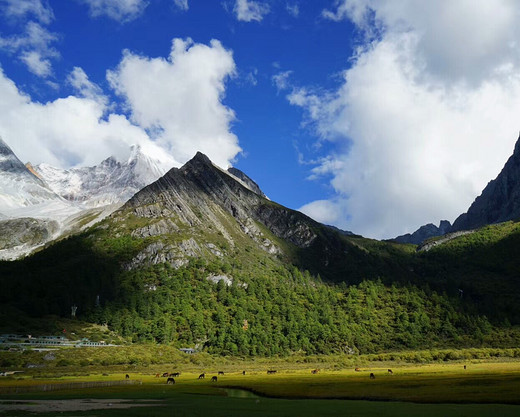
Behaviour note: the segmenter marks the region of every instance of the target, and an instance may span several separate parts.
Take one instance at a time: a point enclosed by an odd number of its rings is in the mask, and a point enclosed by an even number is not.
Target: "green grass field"
[[[397,363],[371,363],[357,372],[353,368],[334,370],[333,364],[325,364],[317,374],[311,374],[312,367],[305,364],[288,364],[284,367],[282,362],[249,362],[230,364],[199,370],[195,367],[177,368],[171,365],[128,371],[106,368],[101,372],[92,372],[88,375],[67,375],[50,373],[35,378],[30,373],[0,378],[0,415],[18,416],[27,415],[27,411],[8,410],[7,400],[24,400],[123,399],[135,401],[155,400],[159,402],[138,408],[95,410],[95,416],[243,416],[331,416],[338,415],[361,416],[377,415],[394,416],[490,416],[499,413],[502,417],[520,415],[520,361],[479,361],[421,365],[412,365]],[[15,387],[28,390],[37,385],[63,384],[83,382],[122,381],[127,372],[131,380],[141,382],[133,385],[7,394],[6,387]],[[155,377],[155,373],[181,371],[174,385],[166,385],[166,378]],[[93,415],[87,411],[67,411],[66,416]],[[219,371],[224,371],[216,383],[209,380]],[[272,376],[265,373],[268,368],[278,369]],[[197,375],[206,370],[206,378],[200,381]],[[41,412],[38,416],[56,415],[56,412]],[[375,379],[369,379],[370,372],[375,375]]]

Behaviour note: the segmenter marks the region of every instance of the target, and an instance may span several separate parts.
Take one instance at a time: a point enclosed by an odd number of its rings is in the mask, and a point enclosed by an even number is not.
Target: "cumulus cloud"
[[[266,3],[248,0],[236,0],[235,5],[233,11],[235,12],[236,18],[240,21],[250,22],[253,21],[262,21],[265,15],[269,13],[270,9],[269,5]]]
[[[235,74],[235,66],[231,51],[225,49],[219,41],[213,40],[207,45],[194,43],[191,39],[173,39],[171,52],[167,58],[149,58],[126,51],[117,69],[108,72],[107,76],[113,88],[124,98],[134,123],[146,129],[160,145],[169,150],[180,162],[184,162],[190,158],[199,150],[205,153],[218,165],[228,166],[240,150],[237,137],[230,130],[231,124],[235,117],[234,112],[222,103],[225,92],[225,81]]]
[[[48,29],[36,22],[31,21],[26,24],[24,33],[7,37],[0,37],[0,48],[9,53],[14,55],[18,55],[19,59],[26,64],[29,70],[38,76],[45,77],[52,75],[52,66],[51,59],[56,59],[60,57],[60,53],[52,46],[58,39],[57,34],[50,32]]]
[[[88,5],[90,14],[93,17],[105,16],[117,21],[124,23],[135,19],[140,16],[149,3],[144,0],[78,0],[87,5]]]
[[[116,114],[107,114],[107,109],[103,102],[91,98],[71,96],[44,103],[33,101],[31,97],[19,90],[13,81],[0,70],[0,135],[23,161],[38,163],[44,162],[65,168],[76,165],[81,166],[96,164],[110,155],[117,155],[127,151],[128,146],[135,143],[145,146],[153,146],[146,132],[141,128],[130,123],[125,116]]]
[[[520,102],[520,71],[518,66],[517,21],[519,9],[515,2],[505,0],[493,2],[464,0],[432,2],[420,6],[413,2],[366,0],[345,0],[337,2],[335,10],[323,12],[325,17],[337,20],[348,18],[367,34],[367,40],[356,53],[351,66],[344,71],[342,85],[335,91],[314,91],[310,88],[293,88],[288,96],[290,103],[304,108],[307,122],[312,123],[320,140],[331,141],[334,151],[319,159],[310,177],[330,176],[335,195],[332,199],[312,202],[301,209],[309,215],[371,237],[386,238],[414,230],[421,225],[445,218],[452,220],[467,209],[489,180],[496,176],[511,153],[517,138]]]
[[[234,116],[233,111],[221,103],[225,92],[225,81],[236,72],[232,54],[217,41],[212,41],[209,45],[197,44],[189,40],[174,39],[169,58],[146,58],[126,52],[116,70],[108,72],[107,76],[117,92],[124,97],[131,119],[123,114],[117,114],[101,88],[90,80],[82,68],[76,66],[66,79],[77,94],[44,103],[37,102],[21,90],[0,70],[0,135],[23,161],[30,161],[35,164],[43,162],[62,167],[94,165],[111,155],[123,159],[128,156],[129,145],[138,144],[149,154],[172,166],[180,166],[200,150],[205,153],[216,163],[225,168],[240,150],[237,137],[229,130]]]
[[[188,0],[173,0],[175,6],[184,11],[187,11],[189,8]]]

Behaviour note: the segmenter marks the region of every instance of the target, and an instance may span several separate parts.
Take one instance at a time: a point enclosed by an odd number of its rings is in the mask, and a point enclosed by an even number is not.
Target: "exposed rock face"
[[[54,237],[59,232],[60,228],[58,222],[52,220],[48,220],[29,218],[19,218],[0,221],[0,260],[10,260],[29,253],[36,248],[43,245]]]
[[[225,251],[204,235],[205,230],[220,234],[230,249],[236,246],[236,236],[245,236],[252,240],[260,249],[271,254],[282,253],[277,244],[262,231],[263,226],[275,236],[300,248],[308,248],[318,236],[312,227],[317,223],[301,213],[285,208],[266,199],[260,191],[244,181],[249,178],[243,174],[242,179],[216,166],[202,153],[198,154],[180,169],[174,168],[156,182],[146,187],[129,200],[120,210],[114,214],[114,218],[130,211],[139,218],[147,219],[148,224],[131,232],[133,237],[164,236],[163,243],[155,243],[142,251],[127,267],[133,268],[141,264],[155,263],[167,261],[176,266],[183,265],[188,257],[211,255],[221,257],[225,255]],[[177,233],[188,235],[192,238],[175,244],[164,243]]]
[[[495,180],[490,181],[481,194],[470,207],[467,212],[458,217],[453,225],[452,231],[465,230],[474,229],[489,224],[497,223],[520,218],[520,137],[515,146],[514,153],[509,159],[500,173]]]
[[[229,174],[230,173],[236,177],[240,180],[249,188],[254,192],[257,194],[261,195],[262,197],[266,197],[266,196],[262,191],[256,182],[254,181],[248,176],[243,172],[236,168],[232,167],[228,169]]]
[[[411,234],[407,234],[399,236],[390,240],[399,243],[406,243],[419,245],[427,239],[434,237],[440,236],[444,235],[450,231],[451,227],[450,222],[446,220],[442,220],[440,223],[439,227],[438,227],[431,223],[421,226],[418,230]]]

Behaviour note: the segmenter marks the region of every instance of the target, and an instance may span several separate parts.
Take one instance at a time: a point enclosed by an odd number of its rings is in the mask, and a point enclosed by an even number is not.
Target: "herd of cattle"
[[[171,373],[165,372],[161,374],[159,372],[154,376],[157,378],[162,377],[167,378],[167,384],[175,384],[175,377],[180,377],[180,372],[175,372]],[[268,375],[277,373],[277,370],[270,369],[266,371]],[[311,369],[311,374],[317,374],[321,369]],[[205,379],[206,373],[204,372],[198,376],[198,379]],[[218,380],[217,376],[211,376],[211,382],[217,382]],[[371,372],[369,375],[369,379],[375,379],[375,374]],[[218,371],[218,376],[224,376],[224,371]],[[355,372],[362,372],[361,368],[355,368]],[[393,374],[393,371],[390,369],[388,369],[388,374]],[[246,370],[242,371],[242,375],[246,375]],[[130,375],[126,375],[127,380]],[[466,366],[463,367],[466,369]]]

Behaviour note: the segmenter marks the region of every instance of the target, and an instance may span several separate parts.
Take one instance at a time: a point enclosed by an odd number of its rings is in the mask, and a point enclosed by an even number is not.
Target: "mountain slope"
[[[479,305],[471,302],[477,291],[468,291],[468,298],[460,299],[454,278],[461,264],[451,260],[447,265],[437,263],[438,248],[427,253],[416,253],[413,247],[383,242],[342,234],[303,215],[263,198],[227,172],[215,166],[203,154],[198,154],[182,168],[171,170],[159,180],[144,188],[113,214],[84,233],[60,242],[25,260],[0,264],[0,315],[15,311],[40,317],[49,313],[68,316],[72,305],[78,306],[78,317],[98,323],[106,323],[129,341],[151,341],[189,346],[220,354],[267,355],[304,351],[308,353],[366,352],[427,346],[508,346],[518,342],[516,333],[512,332],[506,337],[481,314]],[[493,302],[499,310],[501,306],[494,294]],[[494,313],[497,318],[506,311],[501,309]],[[501,277],[487,274],[489,280]],[[469,253],[467,263],[475,256]]]
[[[467,230],[481,227],[485,225],[503,222],[520,218],[520,136],[513,153],[496,179],[489,182],[481,194],[470,207],[467,212],[458,217],[453,224],[451,231]]]

